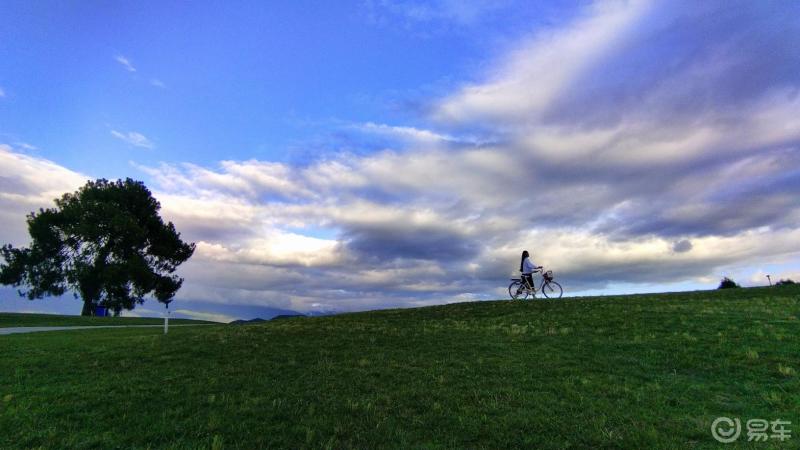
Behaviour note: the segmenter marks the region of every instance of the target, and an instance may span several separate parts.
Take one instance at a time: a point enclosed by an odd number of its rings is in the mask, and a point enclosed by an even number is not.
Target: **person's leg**
[[[533,290],[533,283],[532,274],[528,274],[522,276],[524,283],[526,284],[526,288]]]
[[[524,290],[528,288],[528,283],[526,279],[526,275],[525,274],[521,274],[519,288],[518,286],[517,293],[518,295],[522,293],[523,291]]]

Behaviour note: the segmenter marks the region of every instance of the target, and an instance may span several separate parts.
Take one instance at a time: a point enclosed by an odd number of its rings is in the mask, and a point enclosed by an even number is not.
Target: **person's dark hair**
[[[529,257],[529,252],[526,250],[525,249],[522,253],[520,263],[520,272],[524,271],[523,270],[523,263],[525,259],[525,258]]]

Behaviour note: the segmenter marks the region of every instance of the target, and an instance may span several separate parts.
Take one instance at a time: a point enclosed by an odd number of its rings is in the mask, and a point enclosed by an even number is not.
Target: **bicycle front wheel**
[[[515,300],[520,299],[518,300],[523,300],[527,298],[529,291],[523,287],[520,281],[515,281],[510,284],[508,289],[510,297]]]
[[[560,284],[554,281],[544,283],[541,289],[546,298],[562,298],[563,290]]]

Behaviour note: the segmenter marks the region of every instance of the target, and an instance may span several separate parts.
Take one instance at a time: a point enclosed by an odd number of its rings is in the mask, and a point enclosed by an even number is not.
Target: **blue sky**
[[[190,6],[182,2],[78,2],[9,2],[4,15],[12,18],[3,31],[1,68],[7,97],[2,113],[3,132],[33,140],[41,155],[85,173],[110,172],[122,176],[129,172],[128,160],[144,163],[189,161],[209,166],[223,159],[262,159],[276,161],[306,162],[317,153],[352,147],[356,151],[368,151],[346,136],[347,123],[417,123],[413,102],[424,103],[427,96],[444,90],[492,55],[503,42],[525,32],[519,12],[529,19],[556,20],[569,13],[553,8],[510,5],[495,9],[486,7],[489,17],[413,19],[405,16],[403,6],[394,8],[360,2],[203,2]],[[110,129],[126,134],[133,130],[151,140],[157,151],[143,152],[112,137]]]
[[[162,202],[164,214],[199,250],[182,270],[187,282],[178,297],[185,311],[221,318],[254,317],[272,308],[301,311],[344,311],[499,298],[523,248],[532,250],[536,261],[554,269],[571,294],[633,292],[714,287],[723,274],[749,284],[764,283],[764,275],[800,277],[800,153],[800,28],[797,2],[652,2],[376,1],[347,2],[4,2],[0,35],[0,241],[25,245],[24,215],[94,177],[143,179]],[[0,293],[0,309],[77,310],[79,303],[69,299],[25,304],[6,289]]]

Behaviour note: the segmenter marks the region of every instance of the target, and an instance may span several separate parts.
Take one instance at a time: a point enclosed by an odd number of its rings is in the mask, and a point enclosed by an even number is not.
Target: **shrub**
[[[734,281],[728,277],[724,277],[721,281],[721,282],[718,288],[719,289],[740,288],[740,286]]]

